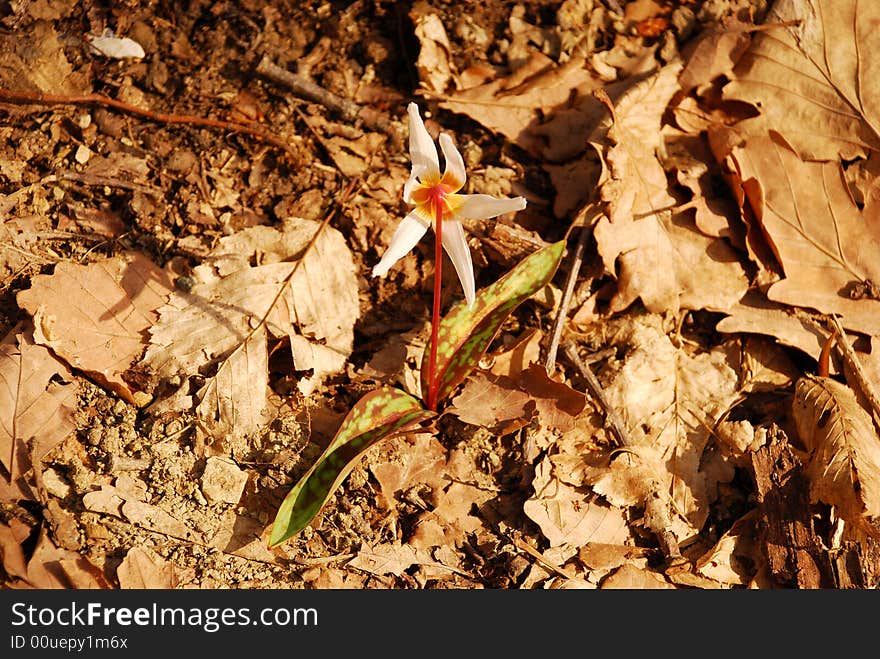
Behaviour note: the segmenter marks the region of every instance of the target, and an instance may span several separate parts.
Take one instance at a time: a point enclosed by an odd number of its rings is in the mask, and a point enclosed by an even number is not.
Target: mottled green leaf
[[[517,306],[547,284],[555,273],[564,252],[566,241],[560,241],[545,247],[530,255],[497,281],[477,292],[474,304],[470,308],[463,302],[454,307],[441,321],[438,334],[437,367],[439,382],[437,401],[447,398],[454,388],[460,384],[477,365],[504,321]],[[428,400],[428,364],[431,347],[430,342],[424,353],[421,369],[421,387],[424,400]]]
[[[270,535],[269,546],[273,547],[292,537],[308,525],[321,509],[333,491],[343,482],[364,452],[379,441],[418,423],[429,419],[435,414],[424,409],[419,400],[393,387],[384,386],[363,396],[348,413],[333,439],[317,461],[291,490],[279,507]]]

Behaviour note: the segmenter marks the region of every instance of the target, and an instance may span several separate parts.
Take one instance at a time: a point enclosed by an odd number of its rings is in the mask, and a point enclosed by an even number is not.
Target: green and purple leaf
[[[295,535],[309,524],[319,512],[331,494],[343,482],[364,452],[379,441],[433,417],[434,413],[424,409],[419,400],[393,387],[384,386],[363,396],[347,414],[335,436],[318,460],[291,490],[280,505],[270,534],[269,547],[274,547]]]
[[[522,261],[496,282],[478,291],[473,305],[469,307],[463,302],[454,307],[442,320],[439,327],[437,358],[437,377],[439,381],[436,400],[439,401],[449,396],[477,365],[505,320],[516,307],[547,284],[555,274],[564,252],[566,241],[559,241],[537,251]],[[428,400],[428,362],[431,347],[429,343],[425,350],[421,368],[421,387],[424,400]]]

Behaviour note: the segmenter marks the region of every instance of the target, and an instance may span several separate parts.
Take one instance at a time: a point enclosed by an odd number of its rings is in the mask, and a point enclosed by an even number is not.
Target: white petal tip
[[[388,268],[384,267],[379,267],[377,264],[372,270],[372,277],[383,277],[388,273]]]

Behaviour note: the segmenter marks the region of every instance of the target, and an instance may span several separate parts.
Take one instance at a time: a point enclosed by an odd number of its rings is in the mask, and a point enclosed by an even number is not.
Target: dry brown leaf
[[[28,538],[31,532],[31,527],[13,517],[9,520],[8,525],[0,520],[0,554],[3,569],[8,578],[26,581],[27,577],[27,560],[21,543]]]
[[[491,362],[490,370],[493,374],[506,376],[512,378],[518,377],[521,372],[532,364],[538,362],[540,358],[541,343],[543,338],[543,332],[538,328],[527,333],[512,345],[488,356]]]
[[[442,475],[450,483],[444,490],[435,490],[434,497],[435,507],[419,516],[408,543],[417,548],[429,548],[441,545],[458,546],[465,541],[469,534],[480,532],[484,526],[484,519],[471,512],[496,495],[493,480],[481,470],[475,461],[475,457],[461,449],[454,449],[450,453]]]
[[[509,426],[510,422],[516,420],[526,421],[535,415],[535,408],[530,395],[518,387],[517,382],[510,378],[479,372],[470,376],[459,394],[452,399],[451,412],[466,423],[484,427],[496,433]]]
[[[880,51],[880,32],[876,27],[880,19],[880,3],[855,0],[777,0],[764,20],[767,26],[779,26],[756,35],[751,46],[737,64],[734,79],[724,87],[724,98],[746,101],[759,108],[761,116],[739,124],[736,128],[760,136],[765,135],[768,128],[780,131],[804,158],[820,160],[854,159],[880,147],[880,87],[877,83],[880,70],[875,54]]]
[[[29,587],[41,589],[107,589],[111,587],[99,569],[78,553],[56,547],[45,528],[41,532],[32,556],[28,561],[26,581]]]
[[[566,104],[573,93],[587,94],[601,82],[589,73],[581,60],[573,59],[558,67],[549,57],[539,53],[532,53],[529,59],[507,78],[499,78],[478,86],[460,90],[440,102],[440,107],[469,117],[489,129],[499,133],[523,148],[534,153],[541,148],[541,142],[529,133],[529,129],[535,127],[542,113],[558,110]]]
[[[421,397],[420,369],[430,325],[426,322],[406,332],[387,335],[384,346],[375,353],[362,371],[363,376],[400,387],[406,392],[416,397]]]
[[[129,550],[117,569],[117,577],[120,589],[172,589],[177,587],[179,580],[175,573],[176,567],[172,562],[165,559],[147,547],[135,546]]]
[[[73,416],[77,387],[68,369],[45,348],[34,344],[30,335],[18,333],[14,337],[6,337],[18,343],[3,342],[0,346],[0,454],[0,460],[10,476],[10,485],[14,488],[21,487],[15,484],[20,477],[39,462],[53,448],[72,432],[75,426]]]
[[[557,479],[553,473],[553,466],[549,458],[545,458],[537,467],[533,484],[535,494],[524,503],[523,512],[538,525],[552,548],[567,545],[577,548],[592,542],[611,544],[624,544],[629,536],[624,514],[620,510],[592,500],[585,488],[575,488]]]
[[[404,489],[424,484],[433,489],[441,489],[449,484],[444,475],[444,469],[447,459],[447,450],[432,434],[417,434],[413,440],[405,438],[392,439],[394,446],[388,446],[391,460],[386,462],[371,461],[369,467],[379,484],[382,494],[389,505],[393,504],[397,493]]]
[[[608,271],[618,275],[618,289],[610,304],[610,312],[622,311],[640,297],[649,311],[677,313],[680,308],[722,310],[734,304],[746,291],[748,282],[736,254],[725,241],[706,236],[694,230],[685,219],[670,215],[677,201],[670,192],[665,170],[656,153],[663,148],[662,117],[670,100],[678,90],[677,77],[682,65],[675,62],[628,90],[617,102],[613,117],[602,124],[591,141],[605,160],[607,170],[600,182],[601,197],[608,205],[608,216],[599,218],[594,231],[598,250]]]
[[[414,24],[414,33],[420,44],[416,65],[419,75],[420,84],[428,91],[441,94],[451,88],[458,87],[458,77],[455,65],[451,58],[452,47],[440,16],[432,11],[430,6],[425,3],[417,3],[408,13]]]
[[[198,402],[195,409],[200,421],[199,431],[215,438],[230,434],[245,435],[260,427],[270,420],[270,412],[266,403],[268,379],[268,352],[266,334],[261,330],[248,337],[223,360],[213,377],[209,378],[195,396]]]
[[[760,545],[754,541],[758,534],[758,509],[754,509],[736,521],[733,525],[717,542],[713,547],[697,559],[694,568],[700,575],[716,581],[728,587],[748,585],[757,572],[760,566],[766,563],[766,558],[762,555]]]
[[[835,506],[840,517],[857,526],[866,528],[876,535],[880,533],[880,439],[870,415],[859,405],[853,390],[831,378],[807,375],[796,382],[792,411],[798,434],[810,454],[807,471],[812,499]]]
[[[451,569],[433,559],[430,552],[426,549],[419,549],[407,544],[391,543],[386,543],[372,547],[364,545],[353,559],[347,563],[348,567],[359,569],[372,574],[381,575],[392,574],[399,577],[407,570],[415,565],[438,569],[448,573]]]
[[[658,574],[652,571],[639,568],[631,564],[627,563],[616,570],[603,580],[599,589],[620,589],[633,590],[656,589],[674,589],[675,587]]]
[[[704,135],[695,136],[676,132],[668,136],[666,143],[667,154],[664,158],[664,165],[667,170],[674,170],[679,184],[689,189],[693,196],[688,205],[693,207],[695,211],[694,219],[697,230],[709,237],[717,238],[726,237],[738,248],[744,245],[745,226],[740,220],[739,209],[733,200],[727,195],[719,195],[718,190],[723,189],[725,182]]]
[[[633,444],[626,453],[613,460],[608,471],[599,470],[592,485],[594,490],[616,506],[644,505],[646,501],[661,495],[670,530],[682,541],[700,533],[709,512],[709,506],[717,495],[717,483],[730,481],[734,471],[721,455],[708,460],[703,456],[714,422],[739,396],[738,376],[731,364],[730,345],[691,355],[675,347],[664,331],[656,316],[642,316],[623,321],[612,337],[613,345],[627,347],[627,353],[605,387],[607,403],[619,412],[629,430]]]
[[[689,51],[686,63],[679,77],[679,81],[684,92],[694,90],[701,95],[722,75],[731,80],[735,65],[750,44],[750,33],[754,26],[742,21],[735,15],[724,20],[720,24],[701,31],[695,40],[687,46]]]
[[[460,393],[452,401],[451,411],[465,422],[499,431],[505,428],[515,430],[518,424],[508,425],[510,421],[526,422],[536,415],[543,426],[556,430],[565,431],[571,429],[586,403],[584,395],[568,386],[549,377],[544,366],[539,364],[533,364],[520,372],[515,379],[490,373],[478,373],[470,377]]]
[[[725,311],[727,315],[716,324],[716,331],[727,333],[750,333],[771,336],[778,340],[781,344],[796,348],[814,359],[818,358],[826,337],[812,325],[794,313],[786,306],[767,300],[765,296],[757,291],[751,290],[740,301]]]
[[[346,178],[355,178],[363,175],[374,166],[373,160],[376,153],[380,151],[387,139],[385,135],[378,133],[365,133],[355,137],[339,136],[334,136],[321,142],[327,150],[339,170]]]
[[[880,301],[868,298],[854,299],[850,294],[854,287],[867,281],[880,282],[880,216],[868,216],[854,202],[837,163],[804,162],[778,134],[774,133],[767,137],[755,137],[733,150],[732,157],[747,196],[785,273],[785,278],[771,286],[767,294],[771,300],[797,306],[814,308],[824,313],[840,315],[844,327],[874,335],[880,333]]]
[[[83,505],[87,510],[107,514],[124,519],[145,529],[183,540],[203,543],[199,534],[186,526],[186,524],[170,513],[156,506],[138,499],[141,493],[122,487],[102,485],[100,489],[83,495]],[[119,484],[124,480],[121,476],[116,482]]]
[[[662,119],[670,100],[679,89],[677,77],[681,69],[681,62],[674,62],[628,88],[614,103],[614,114],[606,117],[595,129],[589,140],[604,159],[607,169],[600,183],[602,200],[608,202],[610,223],[617,223],[650,217],[665,209],[671,208],[677,201],[669,192],[667,178],[656,154],[663,146]]]
[[[163,304],[173,287],[167,274],[141,253],[129,252],[87,265],[62,262],[57,264],[52,275],[37,275],[32,279],[31,288],[17,294],[17,304],[32,315],[35,327],[34,334],[36,342],[47,347],[73,368],[79,369],[129,402],[134,403],[134,391],[122,376],[141,355],[147,343],[147,332],[158,318],[157,309]]]
[[[4,65],[0,74],[1,85],[8,89],[25,89],[54,94],[84,94],[92,91],[88,78],[78,66],[75,70],[65,55],[65,43],[49,21],[37,21],[26,40],[12,39],[12,48],[4,46]]]
[[[294,218],[285,223],[282,232],[266,226],[241,231],[220,243],[211,264],[200,265],[192,272],[196,283],[189,292],[177,291],[160,310],[160,320],[151,330],[151,343],[144,360],[162,376],[193,375],[215,363],[217,370],[196,394],[196,411],[209,437],[220,438],[245,435],[257,430],[269,417],[267,336],[289,338],[293,358],[291,370],[303,372],[297,384],[301,392],[308,395],[327,375],[342,370],[353,347],[353,326],[359,315],[356,275],[351,253],[340,231],[325,226],[311,249],[302,258],[302,250],[319,229],[321,223]],[[266,264],[249,267],[251,258],[258,258]],[[282,292],[282,283],[293,272],[292,278]],[[265,326],[258,324],[270,309]]]

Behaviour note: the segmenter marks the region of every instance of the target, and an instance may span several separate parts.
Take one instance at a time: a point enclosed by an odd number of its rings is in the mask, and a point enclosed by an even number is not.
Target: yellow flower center
[[[447,171],[441,178],[435,174],[428,174],[421,179],[411,194],[411,200],[416,205],[415,212],[425,221],[433,224],[439,209],[444,220],[454,216],[463,203],[462,196],[456,193],[463,185]]]

